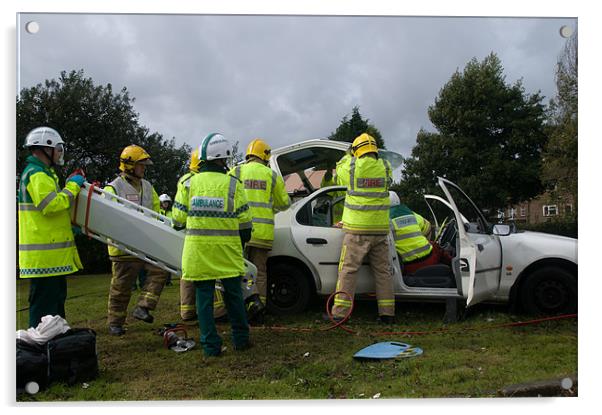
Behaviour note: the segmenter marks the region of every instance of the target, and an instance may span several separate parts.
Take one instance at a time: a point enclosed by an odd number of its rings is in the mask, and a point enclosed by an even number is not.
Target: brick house
[[[568,195],[554,197],[547,192],[535,198],[509,207],[503,213],[503,221],[514,221],[518,223],[522,223],[531,224],[547,222],[574,214],[573,198]],[[501,212],[498,212],[498,219],[501,215]]]

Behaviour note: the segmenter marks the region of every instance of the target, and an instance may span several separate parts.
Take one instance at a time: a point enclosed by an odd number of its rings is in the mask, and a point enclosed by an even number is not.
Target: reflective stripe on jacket
[[[404,263],[415,261],[428,256],[432,251],[432,247],[429,241],[424,235],[420,224],[426,222],[421,216],[416,213],[412,213],[391,219],[395,234],[394,236],[396,249],[401,258]]]
[[[189,197],[184,207],[187,212],[185,220],[186,230],[182,261],[182,279],[191,281],[220,279],[239,276],[245,273],[240,235],[239,230],[244,229],[250,229],[252,225],[249,207],[242,185],[238,179],[223,173],[208,171],[202,171],[190,178]]]
[[[358,159],[354,157],[348,157],[344,162],[337,165],[337,180],[339,184],[347,186],[347,191],[344,205],[343,218],[343,229],[352,233],[377,234],[386,234],[389,230],[389,208],[390,204],[388,190],[391,179],[391,170],[388,162],[368,156],[364,156]]]
[[[123,175],[120,175],[104,188],[107,192],[115,194],[128,200],[152,210],[156,212],[160,212],[160,202],[157,194],[152,185],[147,181],[141,178],[141,189],[140,191],[127,181]],[[109,256],[121,259],[134,259],[136,258],[124,252],[113,246],[109,245],[108,248]]]
[[[247,245],[271,249],[274,238],[274,213],[286,209],[290,206],[290,200],[285,188],[283,178],[270,168],[256,161],[250,161],[242,165],[236,167],[229,172],[241,181],[246,195],[253,223],[253,228],[251,239]]]
[[[21,278],[47,277],[74,273],[78,270],[83,268],[75,245],[70,216],[70,207],[81,188],[74,182],[67,182],[64,189],[60,190],[58,177],[52,168],[47,167],[42,161],[33,156],[28,156],[27,165],[21,176],[18,194],[19,269]]]
[[[186,220],[188,212],[189,196],[190,179],[197,173],[192,171],[190,171],[183,175],[178,181],[177,186],[177,190],[172,209],[172,215],[173,225],[177,227],[184,227],[186,224]]]

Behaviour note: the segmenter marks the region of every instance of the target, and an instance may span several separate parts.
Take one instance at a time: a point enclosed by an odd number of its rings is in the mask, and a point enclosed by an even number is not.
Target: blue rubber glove
[[[85,180],[85,179],[83,176],[79,175],[73,175],[67,179],[67,183],[68,182],[72,181],[76,183],[81,187],[84,184]]]
[[[72,225],[72,231],[74,235],[74,236],[83,234],[80,227],[76,225]]]

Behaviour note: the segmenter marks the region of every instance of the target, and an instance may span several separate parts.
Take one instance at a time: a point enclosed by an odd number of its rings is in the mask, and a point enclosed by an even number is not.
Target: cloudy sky
[[[246,145],[253,137],[263,137],[274,147],[312,138],[324,138],[336,129],[340,121],[354,106],[380,130],[389,149],[409,155],[419,129],[434,130],[426,113],[439,91],[457,69],[461,70],[472,57],[481,60],[492,51],[500,57],[508,84],[522,78],[527,93],[542,92],[546,101],[555,95],[554,67],[566,41],[558,31],[564,25],[576,29],[576,18],[504,18],[273,16],[57,14],[22,14],[19,21],[18,89],[30,87],[49,78],[57,78],[60,72],[81,69],[98,84],[111,83],[116,91],[125,86],[136,99],[135,108],[143,125],[177,141],[195,146],[208,132],[219,131]],[[30,20],[39,23],[39,32],[30,35],[24,28]]]

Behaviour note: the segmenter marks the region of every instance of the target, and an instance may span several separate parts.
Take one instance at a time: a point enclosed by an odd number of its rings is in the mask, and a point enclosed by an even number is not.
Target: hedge
[[[517,224],[518,230],[527,230],[546,233],[559,235],[574,238],[578,238],[578,221],[551,221],[547,222],[532,224]]]

